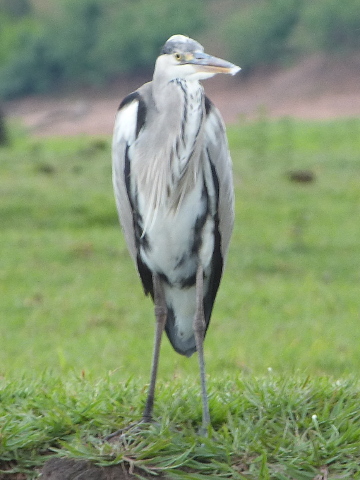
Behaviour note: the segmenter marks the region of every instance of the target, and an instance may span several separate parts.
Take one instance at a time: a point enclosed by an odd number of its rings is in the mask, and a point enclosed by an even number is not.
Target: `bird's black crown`
[[[184,53],[203,52],[204,50],[201,44],[190,38],[182,35],[175,35],[170,37],[164,45],[161,50],[160,54],[171,54],[177,52]]]

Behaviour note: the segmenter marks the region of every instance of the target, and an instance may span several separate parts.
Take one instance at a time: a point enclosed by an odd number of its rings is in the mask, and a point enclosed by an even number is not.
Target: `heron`
[[[142,421],[148,423],[153,420],[153,409],[162,335],[164,330],[175,352],[188,357],[197,351],[199,364],[202,405],[202,428],[205,432],[210,424],[203,345],[223,271],[234,221],[234,199],[231,162],[223,119],[218,110],[206,95],[200,81],[219,73],[235,75],[241,68],[225,60],[206,54],[201,44],[185,35],[173,35],[164,44],[156,61],[152,80],[130,94],[121,103],[115,119],[112,149],[113,184],[118,214],[128,248],[137,268],[145,293],[153,298],[156,323],[150,381]]]

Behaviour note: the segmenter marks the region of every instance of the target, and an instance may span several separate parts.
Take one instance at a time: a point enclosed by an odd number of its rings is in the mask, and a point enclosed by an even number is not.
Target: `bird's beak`
[[[241,68],[229,62],[219,58],[200,52],[196,52],[191,58],[186,60],[185,62],[195,66],[196,70],[200,72],[216,74],[218,73],[222,73],[234,75],[239,72]]]

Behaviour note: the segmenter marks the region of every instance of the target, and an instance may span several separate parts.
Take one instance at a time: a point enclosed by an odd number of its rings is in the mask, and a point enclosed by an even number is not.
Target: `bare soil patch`
[[[138,479],[139,477],[131,473],[122,465],[103,467],[97,466],[88,461],[63,458],[53,458],[46,462],[42,470],[40,479],[45,480],[125,480]],[[141,472],[142,477],[154,479],[154,475],[152,475]],[[156,478],[165,480],[165,477],[157,475]]]
[[[271,117],[291,116],[306,119],[326,119],[339,117],[360,116],[360,55],[330,58],[323,55],[316,55],[305,59],[296,65],[288,68],[263,69],[247,76],[240,72],[236,77],[218,76],[204,82],[206,93],[218,107],[227,123],[235,123],[242,117],[256,117],[261,109]],[[9,117],[21,122],[30,133],[36,136],[60,136],[86,134],[95,135],[111,135],[115,113],[122,98],[151,78],[121,78],[105,90],[83,90],[70,94],[56,97],[42,96],[34,96],[5,103],[5,110]]]

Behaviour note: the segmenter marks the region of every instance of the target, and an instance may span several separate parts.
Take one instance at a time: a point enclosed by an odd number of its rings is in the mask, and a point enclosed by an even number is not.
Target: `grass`
[[[329,478],[356,478],[359,473],[358,383],[360,326],[359,317],[360,248],[358,222],[360,199],[360,121],[353,119],[319,123],[288,120],[270,121],[264,118],[227,129],[234,165],[237,217],[226,270],[205,344],[214,431],[208,440],[198,438],[195,431],[201,417],[197,377],[197,360],[178,357],[164,340],[160,366],[158,396],[155,409],[161,425],[150,428],[123,451],[111,451],[97,439],[120,425],[140,417],[150,365],[154,323],[151,302],[145,298],[119,229],[111,188],[108,138],[30,139],[16,134],[11,147],[0,149],[1,234],[0,239],[0,371],[2,378],[0,389],[0,459],[4,468],[27,472],[30,479],[49,452],[92,459],[103,464],[129,459],[139,467],[164,469],[175,478],[195,478],[301,479],[314,478],[325,467]],[[310,170],[315,180],[307,184],[289,181],[289,170]]]
[[[132,435],[124,445],[104,443],[99,436],[117,429],[119,422],[128,422],[140,416],[145,391],[136,381],[125,382],[120,390],[110,375],[99,381],[69,375],[64,381],[46,374],[35,380],[24,378],[17,383],[6,383],[1,390],[1,399],[9,419],[2,427],[2,462],[17,461],[16,471],[40,466],[50,454],[91,460],[103,466],[124,462],[128,466],[137,467],[139,473],[165,473],[173,478],[225,478],[248,479],[268,478],[287,479],[313,479],[320,469],[333,472],[329,478],[353,478],[360,473],[360,414],[358,406],[359,383],[353,379],[335,382],[325,378],[311,378],[284,379],[269,374],[265,379],[250,379],[227,377],[210,382],[210,404],[213,416],[213,427],[210,438],[200,438],[195,431],[201,420],[200,393],[190,380],[170,382],[160,386],[157,409],[163,413],[158,423]]]

